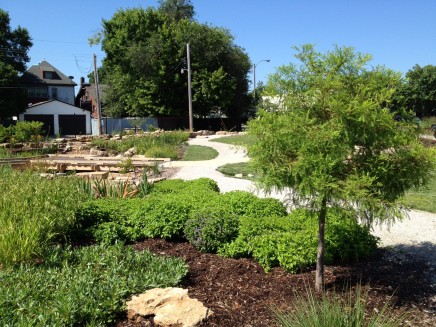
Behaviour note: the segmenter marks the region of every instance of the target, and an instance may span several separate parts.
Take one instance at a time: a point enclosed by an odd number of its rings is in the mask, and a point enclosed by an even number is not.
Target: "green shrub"
[[[14,127],[14,134],[13,136],[17,142],[25,142],[38,140],[43,132],[43,124],[42,122],[30,121],[19,121]]]
[[[220,199],[223,203],[223,205],[230,206],[237,215],[242,216],[247,215],[255,217],[259,216],[263,217],[274,216],[283,216],[287,215],[286,209],[282,202],[276,199],[270,198],[260,198],[256,196],[251,193],[244,191],[233,191],[222,194]]]
[[[184,229],[187,240],[199,250],[205,252],[215,252],[225,244],[230,242],[236,238],[238,231],[239,221],[239,217],[232,212],[232,210],[223,206],[218,206],[213,208],[209,207],[200,209],[193,212],[191,217],[187,221]]]
[[[190,216],[192,211],[196,205],[188,196],[173,196],[169,197],[163,196],[158,197],[151,197],[145,200],[143,205],[139,210],[135,212],[131,218],[135,221],[143,221],[145,226],[145,234],[149,237],[157,237],[167,239],[179,239],[183,238],[183,229],[186,222]]]
[[[256,247],[260,244],[267,242],[268,241],[257,240],[263,236],[272,235],[276,235],[282,233],[286,233],[295,229],[299,229],[289,217],[273,216],[268,217],[252,216],[244,216],[240,218],[240,221],[238,237],[232,242],[223,246],[218,253],[224,256],[236,258],[245,257],[252,257]],[[271,249],[257,249],[259,254],[264,251],[267,252]],[[271,245],[272,252],[276,247]]]
[[[212,192],[219,193],[219,188],[217,182],[211,179],[207,178],[201,178],[193,180],[187,181],[180,179],[165,180],[155,184],[152,193],[153,194],[163,193],[164,194],[185,193],[189,193],[194,196],[199,193],[206,192]]]
[[[0,124],[0,143],[9,142],[11,137],[13,136],[13,127],[15,126],[4,127],[4,126]]]
[[[135,252],[132,248],[117,246],[94,246],[77,249],[69,249],[63,250],[58,247],[47,252],[42,263],[36,266],[24,264],[19,266],[0,270],[0,326],[99,326],[114,325],[117,319],[125,311],[125,302],[131,295],[140,293],[155,287],[165,287],[176,286],[187,273],[187,266],[179,259],[157,257],[148,251]]]
[[[254,257],[267,271],[275,266],[280,266],[290,272],[294,273],[311,266],[316,263],[318,229],[317,218],[314,214],[306,210],[296,210],[285,217],[257,217],[247,216],[241,218],[238,237],[232,242],[219,249],[218,254],[230,257]],[[328,213],[326,226],[325,243],[325,262],[329,264],[336,262],[350,262],[367,258],[373,253],[377,246],[378,239],[370,234],[369,229],[358,224],[352,216],[354,212],[348,212],[341,209],[331,208]]]
[[[79,237],[89,237],[97,241],[112,244],[118,241],[127,242],[137,241],[146,238],[150,238],[157,237],[167,239],[179,239],[183,238],[183,229],[186,221],[190,216],[192,210],[199,205],[192,201],[191,197],[184,194],[175,194],[170,196],[162,195],[143,198],[123,199],[104,199],[91,201],[85,204],[76,214],[79,224],[78,233]]]

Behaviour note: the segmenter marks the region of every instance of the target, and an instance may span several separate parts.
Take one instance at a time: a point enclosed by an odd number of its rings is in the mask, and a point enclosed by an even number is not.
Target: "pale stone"
[[[133,147],[129,149],[124,153],[124,157],[131,157],[137,153],[137,148],[135,147]]]
[[[132,320],[136,315],[145,316],[154,316],[154,325],[163,327],[168,326],[193,327],[199,324],[213,313],[198,300],[189,298],[188,294],[188,290],[179,288],[154,288],[138,296],[133,296],[131,300],[127,302],[128,317]]]

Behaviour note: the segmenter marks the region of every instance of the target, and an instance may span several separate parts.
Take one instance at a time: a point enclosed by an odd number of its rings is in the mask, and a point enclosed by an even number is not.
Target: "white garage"
[[[44,131],[45,135],[79,135],[92,134],[91,125],[91,113],[88,111],[74,106],[67,103],[56,100],[50,100],[38,103],[29,105],[25,111],[19,115],[19,121],[41,121],[44,125]]]

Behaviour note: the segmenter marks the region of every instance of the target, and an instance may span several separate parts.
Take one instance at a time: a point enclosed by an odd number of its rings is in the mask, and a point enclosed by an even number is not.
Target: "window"
[[[48,88],[46,87],[31,87],[33,88],[28,88],[28,95],[29,97],[38,98],[48,98]]]
[[[58,89],[56,88],[52,88],[51,91],[51,98],[54,99],[58,99]]]
[[[59,80],[61,79],[58,74],[54,71],[43,71],[43,79],[54,79]]]

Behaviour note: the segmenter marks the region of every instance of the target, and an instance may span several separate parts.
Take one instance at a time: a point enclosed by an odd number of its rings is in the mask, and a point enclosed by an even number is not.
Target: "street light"
[[[270,62],[270,59],[263,59],[265,60],[260,60],[260,61],[253,65],[253,89],[254,99],[256,102],[256,67],[259,63],[264,62]]]

